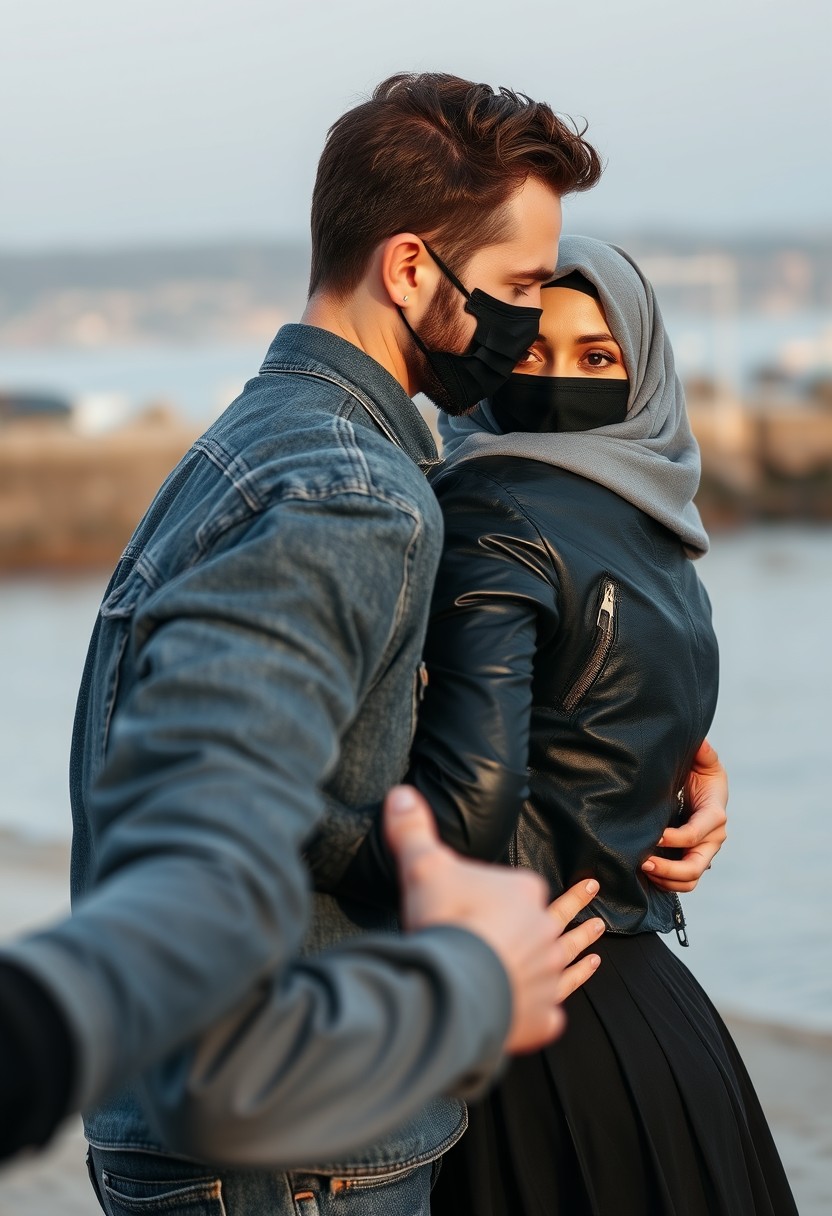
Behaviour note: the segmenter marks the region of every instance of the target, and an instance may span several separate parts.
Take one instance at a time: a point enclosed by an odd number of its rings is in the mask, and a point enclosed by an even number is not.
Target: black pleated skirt
[[[589,983],[567,1000],[568,1026],[562,1038],[542,1052],[515,1059],[486,1099],[471,1108],[469,1131],[445,1157],[430,1205],[433,1216],[796,1216],[796,1206],[757,1096],[727,1028],[697,981],[656,934],[606,938],[595,947],[603,962]]]

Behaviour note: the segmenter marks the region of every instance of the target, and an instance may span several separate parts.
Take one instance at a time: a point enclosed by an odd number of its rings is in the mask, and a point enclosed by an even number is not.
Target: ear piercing
[[[407,302],[409,297],[407,296],[409,295],[404,295],[402,298],[403,302]]]

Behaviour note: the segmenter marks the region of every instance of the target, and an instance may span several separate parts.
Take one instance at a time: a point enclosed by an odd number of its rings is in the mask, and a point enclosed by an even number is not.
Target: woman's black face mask
[[[466,298],[465,310],[476,318],[477,325],[469,350],[463,354],[428,349],[408,322],[403,309],[399,310],[406,326],[446,392],[455,409],[461,413],[470,409],[481,400],[492,395],[508,378],[519,360],[537,338],[542,309],[516,306],[505,303],[478,289],[469,292],[429,246],[425,242],[425,248],[447,278]]]
[[[512,431],[541,432],[573,432],[590,430],[622,422],[626,419],[629,393],[629,380],[595,380],[588,377],[555,377],[516,373],[488,398],[491,412],[504,433]]]

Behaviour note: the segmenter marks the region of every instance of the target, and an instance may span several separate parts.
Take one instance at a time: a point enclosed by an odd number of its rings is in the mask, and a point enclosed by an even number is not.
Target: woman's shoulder
[[[527,520],[530,516],[530,495],[527,491],[528,484],[541,474],[523,466],[535,466],[537,462],[501,455],[487,455],[438,465],[430,474],[431,485],[447,519],[449,513],[478,515],[482,513],[493,520]]]
[[[514,487],[541,482],[550,484],[554,478],[575,476],[551,464],[524,456],[501,454],[489,454],[441,462],[429,473],[431,484],[438,497],[464,487],[473,492],[488,492],[489,485],[510,494]]]
[[[553,520],[563,513],[571,517],[577,502],[585,509],[596,498],[598,508],[610,510],[615,503],[618,510],[629,510],[629,506],[610,490],[597,482],[548,462],[523,456],[495,455],[481,455],[468,459],[439,464],[431,474],[431,484],[444,510],[445,503],[465,497],[490,502],[500,499],[513,502],[529,518]]]

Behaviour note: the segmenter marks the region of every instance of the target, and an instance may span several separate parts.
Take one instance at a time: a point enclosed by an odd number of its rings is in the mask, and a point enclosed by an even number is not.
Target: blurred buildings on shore
[[[170,344],[269,340],[285,317],[298,314],[306,295],[309,261],[308,248],[301,243],[238,243],[185,247],[166,247],[15,254],[0,252],[0,349],[64,345],[92,349],[136,343]]]
[[[308,251],[303,245],[239,243],[182,249],[168,248],[0,256],[0,571],[111,566],[165,475],[211,418],[208,402],[201,418],[172,404],[129,403],[126,386],[69,399],[37,382],[45,349],[80,350],[97,359],[118,348],[181,349],[239,343],[265,347],[283,320],[300,315],[306,294]],[[699,351],[684,351],[685,325],[670,326],[685,376],[691,421],[703,453],[703,480],[698,502],[709,528],[780,518],[832,521],[832,234],[766,241],[760,237],[724,241],[641,234],[614,234],[616,242],[632,253],[655,284],[665,317],[691,319],[709,339]],[[790,340],[758,341],[756,357],[740,356],[737,330],[750,321]],[[3,383],[3,358],[15,354],[18,382]],[[27,384],[20,384],[21,356],[29,369]],[[812,318],[811,331],[802,336],[802,318]]]
[[[299,315],[306,296],[310,250],[303,242],[239,242],[226,244],[14,254],[0,251],[0,349],[64,344],[89,347],[145,342],[222,341],[270,338],[282,318]],[[638,233],[593,234],[613,240],[640,262],[657,287],[664,312],[705,312],[723,320],[728,313],[783,317],[803,313],[826,313],[832,322],[832,231],[826,233],[726,239]]]

